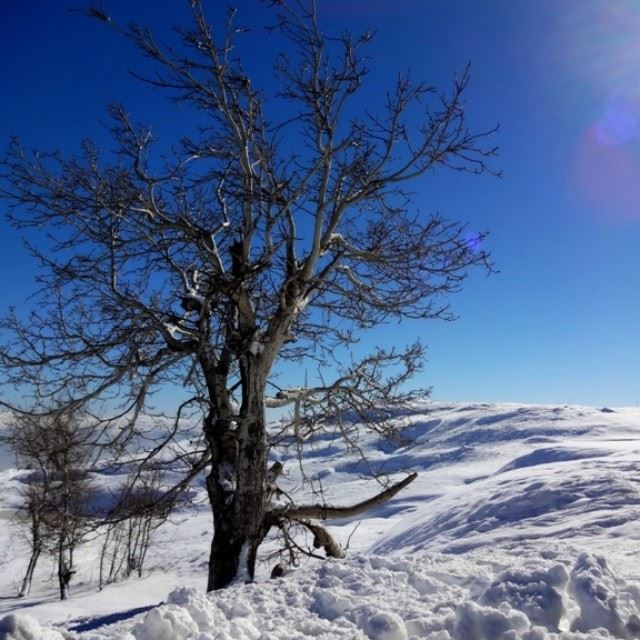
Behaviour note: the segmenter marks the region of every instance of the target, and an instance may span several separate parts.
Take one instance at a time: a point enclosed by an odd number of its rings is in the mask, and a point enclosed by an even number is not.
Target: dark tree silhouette
[[[445,93],[402,74],[380,105],[357,114],[357,95],[368,75],[361,55],[372,35],[328,37],[319,27],[315,3],[273,1],[273,43],[286,42],[286,52],[276,58],[277,91],[255,85],[238,57],[243,51],[243,30],[235,27],[235,13],[210,25],[199,0],[192,0],[192,24],[179,30],[175,47],[161,45],[148,30],[137,26],[121,27],[100,7],[88,12],[134,43],[156,68],[154,74],[140,78],[198,114],[202,125],[197,136],[185,136],[161,162],[155,155],[151,131],[135,125],[121,106],[109,109],[117,154],[105,158],[94,144],[84,141],[79,157],[28,153],[14,140],[3,163],[2,192],[18,229],[46,229],[47,243],[30,249],[41,265],[42,296],[31,314],[9,313],[2,327],[10,333],[0,357],[6,381],[40,398],[68,396],[67,406],[94,406],[96,430],[108,435],[117,421],[121,428],[113,440],[124,447],[133,439],[151,393],[174,383],[192,392],[177,410],[175,426],[146,456],[152,456],[179,437],[180,416],[200,411],[203,439],[181,457],[187,480],[205,469],[214,523],[208,589],[222,588],[235,579],[253,578],[257,549],[272,526],[286,531],[292,522],[307,529],[329,554],[337,553],[319,519],[355,512],[325,505],[273,505],[270,499],[277,487],[268,470],[268,447],[289,444],[300,448],[319,429],[333,428],[356,450],[353,428],[374,429],[387,436],[391,426],[380,409],[405,404],[415,396],[405,385],[420,365],[423,350],[419,342],[406,348],[380,349],[359,360],[343,357],[360,332],[389,320],[451,318],[446,296],[458,290],[472,266],[490,267],[487,252],[468,240],[464,224],[411,211],[409,183],[436,168],[483,174],[495,149],[489,144],[492,131],[470,132],[466,126],[463,98],[470,74],[465,70]],[[319,366],[320,374],[308,383],[287,389],[277,385],[276,368],[289,361],[304,370],[305,361]],[[269,435],[265,409],[290,406],[293,412],[278,433]],[[411,476],[378,496],[384,500],[410,481]]]

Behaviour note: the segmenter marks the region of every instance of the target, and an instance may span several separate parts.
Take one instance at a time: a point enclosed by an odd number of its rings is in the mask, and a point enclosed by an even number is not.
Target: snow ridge
[[[397,640],[588,640],[640,638],[640,570],[636,562],[640,525],[640,409],[424,403],[395,416],[403,438],[388,442],[371,433],[359,440],[372,468],[394,474],[417,470],[419,478],[394,500],[373,510],[362,520],[331,521],[327,524],[343,548],[356,527],[346,560],[310,564],[275,580],[266,580],[272,566],[261,565],[258,584],[240,584],[208,596],[202,591],[211,526],[203,486],[193,486],[193,512],[182,512],[159,531],[150,555],[151,575],[107,587],[101,594],[95,594],[95,549],[89,545],[81,552],[77,585],[68,603],[56,603],[46,576],[50,569],[44,562],[38,588],[28,601],[11,600],[16,578],[26,563],[23,544],[6,519],[0,521],[0,594],[0,640],[294,640],[303,638]],[[361,479],[362,468],[328,432],[317,437],[306,457],[307,473],[321,480],[328,502],[349,503],[372,491]],[[23,473],[10,469],[0,473],[5,490],[0,495],[0,515],[14,509]],[[299,483],[296,464],[285,455],[280,458],[287,472],[283,489],[294,494]],[[106,492],[118,478],[100,476]]]

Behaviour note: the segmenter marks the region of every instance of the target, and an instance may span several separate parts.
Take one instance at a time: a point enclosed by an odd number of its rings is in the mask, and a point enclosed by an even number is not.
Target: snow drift
[[[202,589],[210,525],[206,505],[181,514],[158,533],[152,573],[145,581],[129,580],[94,595],[90,548],[85,551],[86,568],[69,603],[55,603],[46,580],[29,602],[0,599],[0,611],[10,614],[0,621],[0,637],[9,640],[58,640],[62,638],[101,640],[265,640],[306,638],[396,640],[591,640],[640,638],[640,572],[635,561],[640,530],[640,411],[636,409],[592,409],[580,407],[516,407],[512,405],[424,405],[397,417],[405,438],[415,442],[387,442],[371,436],[361,442],[374,468],[395,472],[417,470],[421,475],[407,490],[360,521],[337,521],[328,525],[344,545],[352,532],[348,559],[307,565],[279,579],[241,585],[207,596]],[[363,468],[327,435],[315,442],[307,460],[311,473],[320,478],[331,502],[348,502],[367,491],[360,476]],[[14,550],[11,554],[0,548],[12,572],[21,569],[20,543],[2,523],[0,533]],[[283,457],[292,492],[297,482],[295,466]],[[7,576],[0,576],[0,596],[10,596],[11,583]],[[2,475],[10,488],[18,483],[19,473],[8,471]],[[8,491],[0,507],[13,504]]]

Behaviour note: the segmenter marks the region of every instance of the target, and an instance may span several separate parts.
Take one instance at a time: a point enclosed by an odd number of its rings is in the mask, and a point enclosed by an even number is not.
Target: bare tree
[[[29,473],[20,491],[22,500],[21,506],[17,513],[16,521],[26,532],[26,537],[31,551],[28,565],[17,597],[24,597],[30,593],[36,567],[45,546],[45,513],[48,508],[48,498],[51,491],[52,480],[51,476],[50,453],[42,441],[41,424],[29,416],[15,416],[2,440],[4,443],[8,444],[16,459],[17,464]]]
[[[68,597],[69,584],[75,570],[73,561],[74,551],[90,529],[89,504],[91,496],[91,486],[87,476],[87,464],[91,459],[88,435],[76,414],[54,410],[50,413],[39,415],[22,414],[15,417],[7,438],[21,467],[30,471],[23,492],[23,506],[19,519],[29,532],[28,538],[31,549],[30,560],[18,596],[23,596],[29,593],[37,563],[44,550],[56,559],[58,579],[61,600]]]
[[[292,521],[318,535],[318,519],[345,514],[338,507],[271,504],[274,487],[268,476],[269,438],[265,408],[290,406],[294,411],[273,443],[302,445],[318,429],[335,428],[356,452],[355,425],[387,435],[392,427],[382,410],[405,404],[415,396],[405,387],[424,355],[421,344],[382,350],[356,361],[346,354],[361,332],[389,320],[451,318],[446,296],[457,291],[472,266],[491,267],[478,238],[470,243],[464,224],[412,212],[408,183],[437,168],[483,174],[495,149],[487,144],[493,131],[470,132],[466,126],[463,99],[470,74],[465,70],[446,93],[401,74],[378,108],[359,106],[357,95],[367,76],[362,53],[372,35],[328,37],[320,28],[314,2],[273,1],[273,35],[289,52],[276,58],[277,90],[256,87],[237,56],[243,46],[243,29],[236,27],[234,12],[210,25],[199,0],[191,1],[192,24],[176,30],[180,39],[173,47],[161,45],[148,30],[137,26],[119,27],[101,7],[88,12],[134,43],[156,68],[142,78],[200,116],[200,135],[181,138],[170,158],[155,159],[152,132],[134,124],[122,107],[110,107],[116,156],[104,158],[94,145],[84,141],[79,157],[26,152],[16,140],[11,143],[3,165],[2,193],[11,206],[11,218],[18,229],[47,229],[46,247],[30,246],[41,267],[42,300],[32,314],[10,313],[2,325],[10,336],[0,354],[5,380],[44,399],[65,388],[70,404],[94,403],[95,429],[104,434],[119,418],[121,427],[115,440],[123,445],[134,435],[151,393],[168,385],[182,385],[190,394],[177,411],[176,426],[147,456],[176,443],[181,415],[201,413],[203,440],[180,457],[189,478],[208,466],[207,487],[214,519],[208,590],[253,577],[257,550],[271,527],[285,528]],[[310,384],[293,388],[277,386],[277,373],[286,363],[318,369]],[[411,476],[378,498],[391,497]]]
[[[17,516],[19,524],[26,528],[28,532],[27,539],[30,549],[29,562],[17,597],[27,596],[30,592],[36,567],[44,546],[43,533],[42,514],[46,500],[48,488],[44,480],[40,482],[29,481],[22,493],[22,504]]]
[[[30,476],[20,490],[21,505],[16,514],[15,521],[25,532],[25,537],[30,549],[29,561],[17,597],[24,597],[30,593],[34,574],[39,560],[45,545],[44,543],[45,535],[43,517],[49,491],[48,476],[40,470],[31,472]]]
[[[167,501],[161,489],[161,478],[157,472],[140,476],[134,472],[121,490],[116,503],[103,520],[102,527],[104,535],[100,557],[99,586],[100,590],[105,583],[112,583],[121,578],[127,578],[135,573],[141,578],[147,553],[151,544],[152,533],[165,522],[175,504],[175,500]]]

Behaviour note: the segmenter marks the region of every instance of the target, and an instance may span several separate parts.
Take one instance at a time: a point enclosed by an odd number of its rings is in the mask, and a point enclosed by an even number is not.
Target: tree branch
[[[276,519],[281,518],[296,520],[310,518],[314,518],[323,520],[345,518],[356,516],[391,499],[398,493],[416,479],[418,474],[414,472],[399,482],[371,498],[354,505],[342,507],[318,504],[319,505],[308,505],[272,510],[267,517]]]

